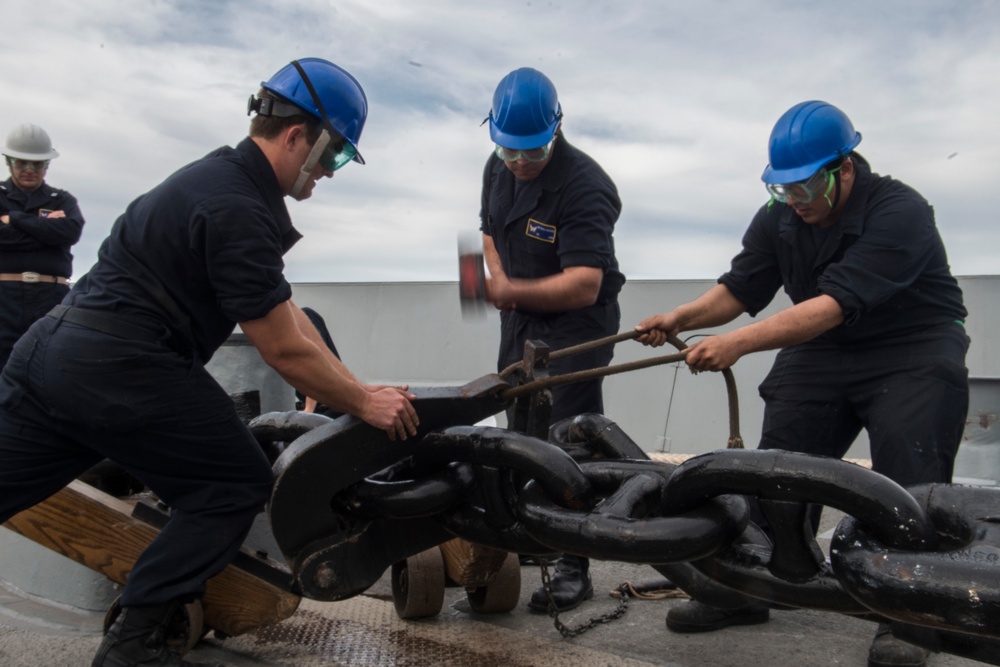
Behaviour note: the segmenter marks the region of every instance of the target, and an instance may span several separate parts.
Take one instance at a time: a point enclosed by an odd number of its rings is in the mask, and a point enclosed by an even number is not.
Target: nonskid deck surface
[[[401,621],[395,612],[388,575],[362,595],[343,602],[303,601],[295,615],[279,624],[253,633],[221,640],[210,635],[188,655],[193,660],[214,660],[230,667],[356,667],[484,667],[594,667],[659,665],[673,667],[745,667],[749,665],[817,665],[864,666],[874,624],[833,613],[806,611],[772,611],[770,623],[689,635],[668,632],[663,621],[670,605],[685,603],[682,599],[631,600],[626,614],[617,620],[603,624],[574,639],[563,639],[548,616],[529,612],[525,603],[541,581],[538,566],[523,566],[520,602],[512,612],[486,615],[473,612],[462,588],[446,588],[444,608],[437,616],[417,621]],[[0,663],[5,667],[72,667],[88,665],[100,641],[101,614],[57,607],[0,586]],[[643,583],[662,576],[647,566],[598,561],[592,563],[595,597],[559,618],[570,628],[613,610],[619,602],[609,594],[623,582]],[[929,667],[972,667],[982,663],[939,653],[928,660]],[[820,535],[828,534],[842,516],[830,510],[825,511]]]

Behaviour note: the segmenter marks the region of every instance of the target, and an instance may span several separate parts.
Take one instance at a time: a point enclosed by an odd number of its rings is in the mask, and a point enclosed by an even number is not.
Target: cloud
[[[288,255],[288,276],[297,281],[454,280],[456,234],[477,227],[482,167],[491,147],[483,121],[497,80],[516,66],[537,66],[555,81],[564,107],[567,138],[599,160],[621,190],[624,208],[615,236],[622,269],[630,276],[649,278],[705,278],[724,272],[754,211],[767,197],[760,183],[770,128],[783,110],[804,99],[825,99],[845,109],[865,137],[860,149],[879,173],[888,173],[916,187],[933,203],[957,274],[995,273],[1000,232],[992,196],[1000,169],[1000,143],[993,118],[1000,93],[993,84],[1000,69],[1000,3],[982,0],[957,4],[926,0],[848,1],[833,5],[779,1],[609,1],[484,3],[450,0],[362,2],[160,1],[95,0],[87,3],[41,0],[6,8],[5,25],[19,27],[0,47],[5,64],[0,79],[5,95],[0,132],[25,120],[45,126],[62,155],[50,169],[50,182],[77,195],[89,223],[75,251],[77,276],[89,268],[110,225],[130,201],[184,164],[223,144],[236,144],[246,133],[245,101],[262,80],[297,56],[326,56],[351,71],[366,88],[371,110],[361,147],[369,165],[350,166],[319,186],[313,200],[289,207],[306,239]]]

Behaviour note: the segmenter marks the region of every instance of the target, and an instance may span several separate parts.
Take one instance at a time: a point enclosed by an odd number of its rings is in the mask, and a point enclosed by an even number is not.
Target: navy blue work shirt
[[[158,186],[133,201],[115,223],[110,234],[100,248],[97,264],[75,285],[63,304],[111,312],[126,320],[159,327],[176,325],[168,311],[136,279],[129,252],[154,274],[178,306],[190,318],[196,355],[206,363],[233,331],[236,323],[260,318],[291,297],[291,288],[283,274],[283,255],[302,237],[292,225],[277,178],[266,156],[249,137],[233,148],[223,147],[174,173]]]
[[[0,185],[0,214],[8,213],[10,222],[6,225],[0,225],[0,273],[12,273],[35,272],[40,274],[69,278],[72,274],[72,255],[70,248],[79,241],[85,222],[76,199],[69,192],[52,187],[43,181],[41,185],[33,191],[25,192],[15,185],[11,177]],[[48,219],[48,213],[60,210],[65,213],[65,217]]]
[[[755,315],[769,304],[781,286],[795,304],[825,294],[835,299],[843,310],[845,321],[822,335],[836,343],[850,344],[905,335],[934,326],[964,320],[967,314],[960,287],[950,271],[945,248],[938,232],[932,207],[917,191],[898,181],[873,173],[868,162],[857,153],[850,154],[858,173],[842,216],[830,229],[819,249],[814,246],[813,230],[796,215],[792,207],[773,200],[759,210],[743,238],[743,250],[732,260],[731,269],[719,279],[743,305],[750,315]]]
[[[605,273],[596,303],[601,304],[615,301],[626,279],[619,269],[614,249],[613,230],[621,210],[621,204],[615,184],[594,159],[571,145],[560,135],[553,147],[551,160],[537,178],[519,184],[515,197],[515,176],[494,153],[489,159],[484,170],[480,219],[482,232],[492,237],[506,275],[513,279],[536,279],[558,274],[567,267],[580,266],[599,268]]]

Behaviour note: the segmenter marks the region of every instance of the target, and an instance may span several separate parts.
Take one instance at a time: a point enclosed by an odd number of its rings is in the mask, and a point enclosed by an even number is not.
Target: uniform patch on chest
[[[543,223],[533,219],[529,218],[526,227],[526,236],[545,242],[554,243],[555,241],[557,229],[555,226]]]

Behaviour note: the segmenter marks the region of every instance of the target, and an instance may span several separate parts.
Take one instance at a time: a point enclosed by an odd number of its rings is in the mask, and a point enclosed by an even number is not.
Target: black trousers
[[[760,393],[766,404],[760,449],[779,449],[842,458],[863,427],[868,432],[873,469],[903,486],[951,481],[954,460],[961,440],[968,409],[969,395],[968,372],[965,362],[969,341],[962,325],[950,324],[900,338],[853,347],[840,346],[820,339],[780,351],[769,374],[760,387]]]
[[[254,519],[270,496],[272,473],[266,457],[236,413],[233,402],[201,365],[157,342],[130,341],[44,316],[21,338],[0,378],[0,522],[52,495],[97,462],[107,458],[118,463],[172,508],[168,523],[134,565],[122,595],[123,606],[160,604],[176,599],[190,600],[203,596],[206,580],[221,571],[234,558]]]
[[[69,290],[67,285],[55,283],[37,283],[29,284],[13,281],[0,281],[0,370],[6,362],[15,344],[34,322],[45,315],[52,307],[60,303]]]

